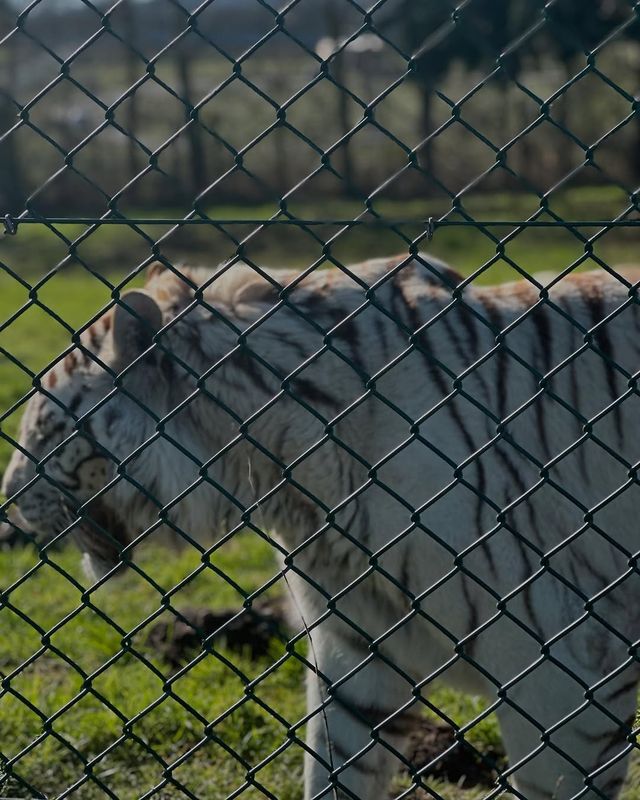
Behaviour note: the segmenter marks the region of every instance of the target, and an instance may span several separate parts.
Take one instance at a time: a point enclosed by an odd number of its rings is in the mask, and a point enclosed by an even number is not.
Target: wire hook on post
[[[3,219],[4,225],[4,235],[17,235],[18,224],[16,220],[9,214],[5,214]]]
[[[427,238],[430,243],[433,239],[435,231],[435,223],[433,217],[429,217],[427,221]]]

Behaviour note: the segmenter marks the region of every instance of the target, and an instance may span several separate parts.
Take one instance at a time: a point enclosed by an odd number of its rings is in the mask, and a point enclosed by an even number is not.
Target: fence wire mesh
[[[638,442],[638,241],[640,4],[629,0],[379,1],[367,6],[353,0],[61,3],[4,1],[0,2],[0,303],[0,459],[4,547],[0,553],[0,796],[43,798],[457,798],[638,798]]]

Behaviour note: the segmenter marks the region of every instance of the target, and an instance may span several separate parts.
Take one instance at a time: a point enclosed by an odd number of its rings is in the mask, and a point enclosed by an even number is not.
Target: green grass
[[[276,572],[269,544],[245,532],[219,548],[211,562],[230,579],[226,581],[210,568],[203,569],[198,553],[190,547],[171,556],[142,551],[136,563],[149,579],[134,570],[83,598],[85,582],[75,548],[54,552],[44,564],[31,548],[0,552],[1,589],[18,586],[10,592],[10,604],[0,610],[0,673],[11,676],[9,691],[0,695],[0,751],[10,759],[35,742],[14,766],[17,774],[39,791],[50,797],[83,779],[85,762],[92,763],[92,774],[122,800],[134,800],[163,780],[163,765],[179,764],[171,774],[197,796],[220,800],[244,785],[246,766],[255,767],[277,749],[287,745],[287,726],[296,724],[304,715],[303,669],[294,655],[283,661],[272,676],[260,677],[285,651],[275,639],[269,656],[257,661],[216,646],[210,654],[168,684],[169,670],[146,641],[153,623],[173,618],[163,602],[164,594],[188,576],[193,578],[169,600],[175,609],[203,605],[212,608],[240,607],[243,598],[231,582],[247,593],[260,589]],[[256,774],[256,780],[282,800],[301,798],[302,757],[300,748],[288,747]],[[460,725],[478,716],[484,702],[441,687],[432,697],[433,702]],[[466,738],[482,752],[496,747],[500,739],[495,720],[490,717],[471,729]],[[448,800],[479,800],[485,792],[436,783],[434,787]],[[17,780],[9,778],[0,788],[0,796],[30,797]],[[88,780],[73,796],[92,799],[106,796],[99,785]],[[212,722],[233,706],[235,710],[210,729],[213,735],[205,742],[205,721]],[[639,800],[637,779],[624,795],[624,800]],[[166,787],[159,796],[169,798],[182,796],[176,787]],[[51,719],[50,734],[42,738],[44,717]],[[248,787],[242,797],[261,798],[258,790]],[[237,760],[221,747],[220,740],[237,754]],[[268,596],[285,591],[278,582]],[[635,762],[633,775],[640,778],[640,762]],[[244,692],[248,681],[255,681],[251,693]],[[131,737],[122,739],[124,724]]]
[[[75,548],[69,547],[55,553],[45,565],[30,548],[0,554],[0,571],[4,591],[25,575],[30,577],[10,592],[11,605],[0,610],[3,651],[0,662],[2,675],[12,674],[11,691],[0,697],[0,751],[12,758],[42,734],[42,719],[32,708],[53,719],[54,732],[19,760],[16,772],[41,792],[52,795],[83,777],[83,765],[73,748],[90,761],[109,751],[95,763],[94,774],[121,798],[136,798],[162,780],[162,772],[147,748],[171,764],[204,740],[203,718],[211,722],[236,703],[237,709],[211,730],[252,767],[287,742],[287,726],[295,724],[305,714],[301,663],[293,656],[284,661],[273,676],[257,681],[250,697],[243,690],[248,681],[256,679],[285,653],[275,640],[269,658],[254,661],[219,648],[171,683],[170,697],[163,690],[169,671],[146,641],[152,625],[160,619],[172,619],[162,602],[163,593],[187,577],[196,575],[170,600],[173,606],[239,607],[243,599],[231,582],[247,593],[261,588],[276,572],[269,544],[245,532],[219,549],[211,562],[230,579],[226,581],[209,568],[203,569],[196,550],[189,548],[169,559],[143,551],[136,563],[151,581],[131,569],[117,581],[89,595],[90,607],[82,607],[82,585],[86,584]],[[222,799],[243,784],[243,769],[214,741],[201,746],[173,775],[196,794]],[[299,798],[302,766],[300,748],[288,748],[257,774],[257,779],[282,799]],[[434,701],[460,724],[480,713],[481,703],[442,688]],[[499,738],[493,719],[474,727],[468,739],[481,750],[495,746]],[[79,797],[102,797],[100,788],[87,782],[80,790]],[[132,721],[128,729],[135,737],[135,742],[120,742],[124,719]],[[18,783],[12,779],[4,789],[4,794],[21,792]],[[51,631],[49,648],[42,650],[42,632]],[[243,797],[259,797],[258,792],[249,789]],[[278,583],[269,595],[285,591]]]
[[[287,726],[266,711],[258,699],[273,708],[291,725],[303,716],[302,668],[294,656],[287,659],[274,675],[256,683],[254,699],[243,692],[247,680],[256,679],[283,650],[277,643],[269,659],[258,661],[223,651],[205,658],[166,688],[167,669],[145,641],[152,623],[163,616],[162,594],[199,567],[198,555],[192,548],[170,556],[142,551],[139,564],[161,590],[132,570],[91,595],[91,607],[82,608],[82,592],[73,581],[85,584],[76,550],[68,546],[42,563],[31,548],[0,553],[0,588],[5,590],[31,571],[30,577],[10,593],[10,605],[0,609],[0,673],[16,675],[0,698],[0,751],[10,758],[27,748],[16,766],[17,773],[43,793],[52,796],[83,778],[85,761],[101,756],[92,766],[92,774],[122,800],[139,797],[163,779],[163,765],[148,752],[151,747],[166,764],[179,764],[171,774],[196,796],[221,799],[243,785],[246,769],[211,738],[204,742],[204,723],[188,707],[210,722],[237,701],[240,705],[213,730],[252,767],[287,742]],[[15,319],[0,330],[0,346],[26,367],[27,371],[0,354],[0,414],[13,406],[31,387],[29,371],[38,372],[69,343],[69,331],[49,314],[50,309],[74,329],[88,321],[110,298],[109,288],[72,259],[32,293],[7,274],[0,275],[0,320]],[[69,253],[65,243],[40,226],[23,226],[16,238],[0,240],[0,260],[32,286]],[[121,280],[149,254],[148,244],[138,234],[107,226],[77,246],[77,255],[114,283]],[[507,244],[504,255],[528,271],[564,269],[580,257],[584,246],[566,231],[528,231]],[[218,550],[214,563],[248,593],[262,586],[276,571],[269,545],[245,533]],[[289,228],[261,233],[247,248],[249,256],[269,265],[307,265],[321,256],[319,245],[307,234]],[[455,228],[438,230],[432,244],[423,246],[468,275],[480,268],[496,253],[494,242],[478,231]],[[212,265],[230,255],[233,248],[225,235],[199,226],[181,234],[161,251],[170,257]],[[176,606],[239,607],[243,597],[211,569],[203,570],[170,600]],[[374,228],[350,230],[333,245],[332,254],[344,261],[400,252],[405,245],[395,233]],[[290,747],[257,773],[256,780],[283,800],[301,797],[301,749]],[[610,218],[624,201],[614,190],[601,189],[569,193],[556,202],[563,215],[584,218]],[[530,212],[527,199],[494,195],[469,201],[473,213],[484,218],[516,218]],[[595,245],[595,253],[609,263],[632,262],[637,238],[629,232],[609,233]],[[461,724],[477,716],[482,702],[442,688],[435,694],[435,703]],[[481,750],[496,746],[499,737],[495,720],[489,718],[473,728],[468,738]],[[381,209],[393,217],[425,217],[434,212],[425,201],[401,204],[388,201]],[[499,259],[479,279],[488,284],[516,276],[507,259]],[[210,209],[217,218],[267,217],[271,208]],[[450,800],[475,800],[484,793],[437,785],[439,793]],[[636,761],[624,800],[640,800],[640,762]],[[96,783],[82,783],[73,796],[91,799],[106,796]],[[0,789],[0,795],[30,796],[11,778]],[[330,207],[333,216],[354,217],[355,204],[343,203]],[[20,409],[1,423],[3,433],[15,435]],[[10,454],[9,443],[0,441],[0,475]],[[71,240],[83,231],[80,226],[62,226],[61,232]],[[312,207],[298,210],[304,216],[321,216],[327,210]],[[169,785],[157,796],[167,798],[182,796]],[[122,738],[124,718],[137,741]],[[48,736],[42,734],[42,715],[52,720]],[[242,797],[263,797],[257,789],[249,787]],[[48,646],[42,647],[42,633],[52,631]]]
[[[217,650],[171,683],[170,696],[162,690],[169,671],[145,641],[153,622],[170,617],[156,588],[131,570],[121,580],[90,595],[91,608],[82,608],[81,592],[63,573],[84,584],[76,550],[68,548],[53,555],[49,564],[42,564],[30,548],[0,555],[3,589],[33,569],[29,579],[11,593],[11,607],[0,611],[3,646],[0,667],[5,676],[24,663],[28,665],[11,679],[11,690],[0,698],[0,750],[10,758],[42,734],[42,720],[32,707],[53,720],[50,734],[19,761],[16,772],[44,794],[54,795],[83,777],[83,766],[74,749],[90,760],[109,748],[109,753],[95,763],[94,772],[119,798],[136,798],[162,780],[162,769],[147,748],[171,764],[200,743],[200,749],[173,774],[196,794],[221,799],[243,784],[245,770],[212,739],[203,745],[204,720],[212,721],[235,703],[238,708],[211,730],[249,764],[255,765],[286,742],[287,727],[262,708],[265,703],[293,724],[303,715],[302,670],[295,657],[279,666],[276,678],[266,678],[256,686],[253,701],[243,690],[248,681],[258,677],[284,651],[274,643],[272,657],[256,662],[245,656]],[[255,589],[275,571],[268,545],[244,535],[219,551],[213,563],[246,590]],[[196,577],[173,601],[177,605],[240,606],[241,596],[209,568]],[[169,559],[141,554],[140,567],[165,591],[202,565],[192,549]],[[296,797],[301,775],[300,755],[291,748],[258,774],[261,781],[285,799]],[[105,797],[98,787],[88,782],[75,795],[82,798]],[[120,742],[124,720],[131,720],[129,730],[136,741]],[[48,650],[41,652],[41,632],[54,629]],[[13,780],[0,793],[25,796]],[[135,630],[125,649],[122,634]],[[254,789],[244,796],[259,797]],[[174,796],[168,788],[163,796]]]
[[[255,232],[255,225],[232,224],[237,219],[267,220],[279,210],[275,203],[255,206],[212,206],[205,209],[208,216],[222,225],[187,225],[163,239],[171,226],[146,224],[136,229],[121,225],[104,225],[83,238],[87,228],[79,224],[45,225],[22,225],[17,236],[0,239],[0,260],[20,275],[35,281],[64,261],[65,266],[85,266],[98,273],[123,276],[135,269],[150,254],[150,242],[161,240],[156,251],[173,261],[215,265],[235,254],[238,242]],[[346,262],[407,250],[407,241],[422,236],[422,249],[444,258],[464,273],[474,272],[497,253],[493,236],[507,236],[509,228],[439,228],[431,244],[424,239],[425,225],[407,224],[395,227],[361,226],[343,232],[335,239],[339,226],[319,226],[302,230],[293,225],[265,227],[246,241],[243,251],[246,256],[265,266],[306,266],[322,258],[322,241],[331,241],[331,256]],[[505,247],[506,259],[499,260],[480,277],[483,283],[495,283],[518,276],[507,260],[530,272],[564,268],[585,253],[580,236],[589,237],[597,232],[593,229],[566,230],[530,229],[513,238]],[[549,200],[550,211],[566,220],[610,220],[628,206],[628,197],[616,187],[595,187],[567,191]],[[540,205],[536,195],[466,194],[464,208],[475,220],[515,220],[528,218]],[[451,209],[448,201],[427,198],[410,201],[375,200],[376,213],[395,220],[425,220],[431,216],[437,218]],[[329,200],[318,203],[289,201],[288,212],[304,220],[353,219],[363,211],[362,202]],[[634,231],[623,229],[609,232],[594,243],[593,254],[609,263],[633,261],[639,237]],[[132,218],[181,218],[181,211],[169,208],[154,211],[142,210],[128,212]]]

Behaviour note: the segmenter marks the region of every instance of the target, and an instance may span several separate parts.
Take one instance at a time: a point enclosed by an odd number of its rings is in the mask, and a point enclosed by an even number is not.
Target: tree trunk
[[[433,109],[434,88],[429,81],[425,80],[420,82],[419,87],[421,104],[420,111],[420,138],[423,143],[420,148],[419,155],[419,162],[422,169],[431,177],[436,177],[434,157],[434,140],[429,138],[433,132],[434,128],[432,117]]]
[[[557,166],[558,174],[554,178],[556,181],[564,177],[573,169],[572,154],[576,145],[563,134],[559,133],[562,140],[560,145],[557,150]],[[555,117],[559,125],[564,129],[569,130],[570,122],[570,114],[569,99],[572,95],[571,92],[564,94],[559,104]],[[570,57],[566,57],[559,62],[563,72],[564,84],[568,83],[574,75],[574,60]]]
[[[289,177],[290,171],[289,166],[288,137],[287,130],[281,123],[270,133],[270,138],[274,148],[273,153],[274,162],[273,167],[273,182],[275,189],[282,198],[289,189],[290,181]],[[277,74],[272,77],[269,88],[274,98],[279,98],[285,95],[286,87],[286,78],[281,74]]]
[[[636,116],[633,124],[634,130],[631,148],[631,161],[636,183],[640,183],[640,114],[636,112]],[[635,95],[636,102],[640,103],[640,93]]]
[[[15,83],[17,72],[15,41],[11,39],[3,45],[4,63],[0,62],[0,75],[5,76],[0,88],[0,211],[2,216],[7,213],[16,214],[23,209],[25,201],[25,184],[18,142],[18,131],[7,136],[7,131],[15,125],[18,120],[18,106],[12,94],[12,87]],[[6,3],[0,2],[0,30],[11,30],[15,20]]]
[[[131,0],[126,0],[122,7],[125,25],[125,39],[128,45],[125,57],[125,72],[127,87],[131,88],[140,77],[139,60],[133,49],[138,45],[137,13]],[[137,142],[133,139],[139,135],[139,105],[137,93],[130,94],[125,106],[125,128],[130,135],[127,144],[127,180],[132,180],[140,170],[140,161]],[[138,199],[139,193],[139,185],[136,181],[129,190],[129,195],[132,200]]]
[[[635,118],[631,126],[630,135],[630,141],[628,147],[623,153],[623,157],[628,159],[631,167],[634,183],[640,183],[640,111],[636,111]],[[638,50],[638,33],[631,38],[636,44],[631,51],[624,68],[636,76],[635,81],[635,86],[640,86],[640,53]],[[636,103],[640,104],[640,90],[634,96]]]
[[[25,200],[24,183],[19,150],[15,133],[1,139],[7,130],[13,126],[17,119],[16,108],[9,98],[0,89],[0,211],[2,216],[7,213],[16,214],[22,210]]]
[[[513,135],[512,115],[514,111],[517,115],[517,104],[510,98],[512,82],[515,76],[513,72],[509,75],[502,72],[498,84],[500,109],[498,115],[498,121],[499,127],[495,139],[502,147]],[[507,169],[503,168],[498,168],[498,183],[505,191],[513,188],[511,175]],[[512,167],[508,152],[506,165]]]
[[[198,121],[191,121],[186,130],[188,153],[188,174],[189,178],[188,191],[189,199],[193,200],[206,187],[206,158],[202,134],[202,129]],[[191,120],[191,112],[195,99],[195,93],[193,85],[193,50],[184,39],[178,45],[176,51],[176,64],[178,79],[178,93],[187,105],[185,117],[187,121]],[[179,18],[181,26],[186,24],[184,15],[180,14]]]
[[[346,140],[342,145],[339,151],[341,155],[339,170],[342,176],[346,196],[358,196],[356,172],[352,154],[352,146],[350,141]],[[343,90],[338,89],[338,95],[336,112],[340,139],[346,136],[352,128],[349,105],[350,101],[349,97]],[[327,32],[336,44],[340,42],[342,33],[341,15],[339,6],[333,2],[326,5]],[[332,60],[332,74],[336,82],[341,86],[345,85],[348,77],[346,67],[344,53],[341,53]]]
[[[536,186],[539,177],[536,173],[535,167],[536,161],[535,149],[532,140],[531,133],[521,136],[517,150],[519,157],[517,168],[518,174],[529,186]],[[526,94],[522,92],[518,92],[517,96],[516,111],[519,115],[519,122],[520,130],[523,130],[529,124],[527,120],[527,112],[529,108],[529,100]]]

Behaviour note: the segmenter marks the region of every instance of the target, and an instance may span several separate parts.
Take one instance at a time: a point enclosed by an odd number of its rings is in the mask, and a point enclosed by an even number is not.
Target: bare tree
[[[620,25],[628,19],[629,10],[626,4],[610,0],[564,0],[562,4],[552,5],[547,9],[547,49],[554,55],[562,69],[564,81],[568,83],[586,64],[587,55],[596,49],[604,39]],[[570,104],[576,93],[569,91],[563,97],[556,115],[558,123],[567,130],[570,124]],[[562,175],[567,175],[572,167],[569,148],[559,148],[559,170]],[[631,40],[638,41],[638,27],[636,23],[625,29],[625,36]]]
[[[419,92],[420,104],[420,123],[419,136],[423,141],[420,147],[420,161],[422,168],[430,174],[434,173],[434,141],[432,137],[434,131],[433,110],[436,89],[448,72],[451,62],[456,56],[454,41],[448,26],[452,10],[448,0],[438,0],[428,3],[421,3],[414,0],[398,0],[392,11],[382,21],[383,30],[390,32],[399,42],[401,49],[414,58],[414,65],[410,77]]]
[[[0,53],[0,209],[3,213],[17,213],[24,204],[25,198],[24,177],[16,133],[7,133],[17,123],[19,107],[12,94],[17,74],[16,51],[13,39],[9,39],[4,44]],[[12,30],[14,19],[7,2],[0,0],[0,34]]]
[[[352,195],[357,194],[356,174],[352,154],[351,143],[347,138],[341,147],[341,162],[339,168],[342,174],[346,195]],[[328,34],[336,44],[340,43],[343,35],[342,16],[343,9],[342,4],[332,1],[327,3],[325,10]],[[342,89],[338,89],[337,106],[336,110],[340,137],[345,137],[350,131],[352,127],[349,110],[349,95]],[[339,86],[344,86],[348,78],[344,50],[331,60],[331,74]]]
[[[287,144],[287,130],[283,124],[279,124],[273,132],[272,137],[274,148],[275,180],[275,184],[278,192],[281,196],[285,195],[289,187],[289,156]],[[272,77],[271,86],[274,94],[279,97],[284,94],[286,87],[286,77],[281,73],[277,73]]]
[[[125,78],[128,90],[132,87],[140,77],[140,60],[136,53],[139,42],[137,11],[132,0],[125,0],[121,7],[124,25],[124,36],[127,46],[125,56]],[[139,99],[137,93],[133,92],[129,96],[125,108],[125,127],[129,134],[127,142],[127,175],[129,180],[133,179],[140,170],[139,146],[136,141],[139,131]],[[139,187],[136,182],[129,191],[133,200],[139,195]]]
[[[175,46],[175,59],[178,82],[177,92],[186,104],[185,114],[188,124],[186,131],[188,148],[189,174],[189,182],[188,193],[191,199],[195,198],[203,188],[206,172],[206,158],[203,140],[203,130],[198,120],[191,117],[195,100],[195,93],[193,77],[194,53],[198,51],[193,46],[189,46],[186,40],[188,36]],[[182,9],[177,9],[178,23],[181,28],[185,25],[185,19]]]

